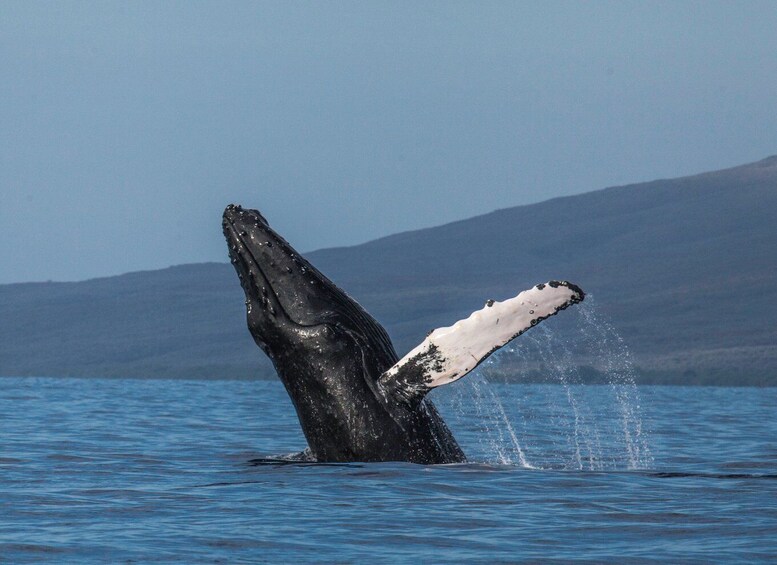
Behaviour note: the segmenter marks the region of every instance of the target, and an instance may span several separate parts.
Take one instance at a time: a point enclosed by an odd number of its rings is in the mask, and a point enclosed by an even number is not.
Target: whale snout
[[[247,222],[260,223],[265,226],[269,226],[267,221],[257,210],[249,209],[245,209],[239,204],[230,203],[225,209],[222,218],[222,223],[225,227],[227,223],[241,220]]]

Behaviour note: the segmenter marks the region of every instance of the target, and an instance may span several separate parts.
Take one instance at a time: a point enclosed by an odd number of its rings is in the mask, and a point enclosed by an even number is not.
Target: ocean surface
[[[0,388],[0,563],[105,563],[408,562],[416,563],[556,561],[609,562],[765,562],[777,560],[777,389],[494,384],[476,376],[435,393],[435,399],[471,460],[465,464],[425,466],[402,463],[370,464],[291,463],[286,456],[306,447],[293,409],[280,382],[3,378]]]

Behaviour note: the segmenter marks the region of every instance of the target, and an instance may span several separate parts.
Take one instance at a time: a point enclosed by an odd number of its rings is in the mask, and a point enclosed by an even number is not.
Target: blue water
[[[432,467],[408,464],[297,464],[275,459],[305,447],[292,406],[278,382],[4,378],[0,383],[0,561],[69,563],[428,562],[510,562],[535,560],[637,562],[769,561],[777,556],[777,389],[763,389],[487,384],[476,377],[436,398],[472,462]]]

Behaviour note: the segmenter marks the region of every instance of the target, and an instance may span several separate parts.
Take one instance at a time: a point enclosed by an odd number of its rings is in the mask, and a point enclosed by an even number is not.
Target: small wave
[[[660,478],[698,478],[721,479],[735,479],[739,480],[744,479],[774,480],[777,479],[777,473],[725,473],[703,472],[663,471],[655,471],[653,472],[644,473],[645,476]]]
[[[294,459],[278,457],[269,457],[267,458],[259,458],[250,460],[246,463],[251,466],[289,466],[294,467],[323,466],[357,467],[361,467],[367,463],[355,462],[321,462],[314,460],[310,460]]]

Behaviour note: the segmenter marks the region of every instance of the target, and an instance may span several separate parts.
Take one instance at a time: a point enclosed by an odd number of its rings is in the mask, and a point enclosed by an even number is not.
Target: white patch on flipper
[[[418,365],[425,375],[424,385],[429,389],[455,381],[467,374],[489,355],[540,321],[583,299],[582,290],[565,282],[560,283],[553,281],[522,292],[515,297],[502,302],[488,301],[485,307],[451,326],[436,329],[420,344],[408,353],[381,377],[382,381],[389,380],[410,363]]]

